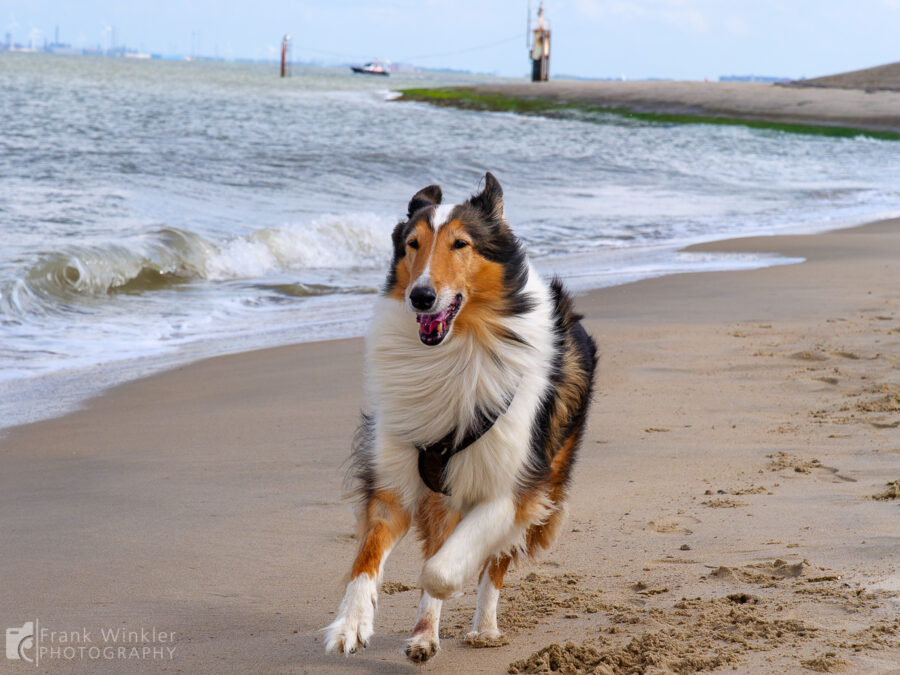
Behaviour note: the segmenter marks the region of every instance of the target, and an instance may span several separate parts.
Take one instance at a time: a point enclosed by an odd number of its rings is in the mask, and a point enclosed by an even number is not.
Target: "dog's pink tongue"
[[[444,322],[449,314],[449,308],[436,315],[419,315],[418,319],[420,324],[420,329],[423,334],[431,334],[437,331],[442,323]]]

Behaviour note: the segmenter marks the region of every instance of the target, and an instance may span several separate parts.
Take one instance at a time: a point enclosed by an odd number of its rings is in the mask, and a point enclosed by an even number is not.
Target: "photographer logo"
[[[20,627],[15,627],[7,628],[6,633],[6,658],[12,660],[22,660],[33,663],[35,660],[35,627],[36,621],[28,621]]]
[[[20,626],[7,627],[6,632],[5,652],[7,660],[25,662],[38,666],[49,661],[65,662],[84,661],[165,661],[173,659],[176,650],[174,631],[160,631],[155,627],[141,626],[135,629],[119,627],[80,628],[75,630],[58,630],[48,628],[35,619]]]

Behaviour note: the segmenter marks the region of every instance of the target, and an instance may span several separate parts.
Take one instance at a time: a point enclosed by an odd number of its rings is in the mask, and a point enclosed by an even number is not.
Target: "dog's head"
[[[524,251],[503,216],[503,194],[500,184],[491,173],[485,173],[483,190],[462,204],[441,207],[442,193],[440,186],[432,185],[417,192],[409,202],[407,218],[396,226],[392,235],[394,255],[385,290],[388,296],[405,303],[417,319],[420,342],[430,346],[441,344],[453,331],[487,330],[502,317],[527,311],[531,304],[522,294],[528,272]]]

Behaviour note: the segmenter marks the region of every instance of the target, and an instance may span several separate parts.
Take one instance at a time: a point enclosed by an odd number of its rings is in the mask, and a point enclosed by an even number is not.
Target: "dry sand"
[[[559,672],[689,672],[717,668],[730,672],[897,672],[900,667],[900,507],[895,481],[900,480],[900,220],[829,234],[736,240],[696,247],[706,251],[767,251],[808,258],[808,263],[750,271],[677,275],[594,292],[577,300],[601,349],[596,401],[572,488],[571,517],[561,539],[542,560],[511,574],[499,608],[509,644],[478,650],[461,642],[474,604],[474,589],[445,605],[442,650],[427,672],[501,672],[555,667]],[[347,340],[282,348],[212,359],[115,389],[72,415],[13,430],[0,440],[0,615],[8,628],[37,617],[45,628],[65,630],[151,627],[177,634],[171,662],[103,662],[104,671],[163,670],[189,672],[414,672],[399,653],[417,603],[418,550],[411,538],[403,542],[388,563],[372,645],[351,658],[324,656],[320,628],[332,620],[356,544],[350,507],[339,498],[348,445],[361,403],[361,341]],[[62,668],[44,660],[46,670],[98,670],[97,663],[72,662]],[[3,661],[3,672],[35,672],[32,668]]]
[[[875,91],[871,93],[854,89],[788,87],[765,83],[673,81],[593,82],[555,80],[542,83],[509,83],[474,86],[476,92],[498,94],[518,98],[541,98],[569,102],[579,102],[606,107],[624,107],[634,112],[694,115],[781,123],[841,126],[870,130],[900,132],[900,91]]]

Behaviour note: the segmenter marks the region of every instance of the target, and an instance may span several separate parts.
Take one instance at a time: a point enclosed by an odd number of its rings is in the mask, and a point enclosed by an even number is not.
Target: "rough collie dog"
[[[425,562],[420,581],[423,591],[405,655],[414,662],[424,663],[438,651],[441,601],[459,592],[470,578],[478,577],[477,609],[468,642],[482,644],[500,639],[496,616],[499,591],[509,564],[550,545],[563,518],[571,471],[586,421],[596,360],[594,342],[584,329],[558,279],[547,285],[536,273],[504,217],[501,186],[490,172],[485,174],[483,191],[458,206],[441,206],[442,192],[437,184],[422,189],[409,201],[407,218],[393,229],[393,259],[367,344],[369,414],[365,412],[352,451],[352,473],[360,498],[360,546],[337,617],[326,629],[326,650],[353,654],[372,637],[379,580],[388,554],[414,522],[422,543]]]

